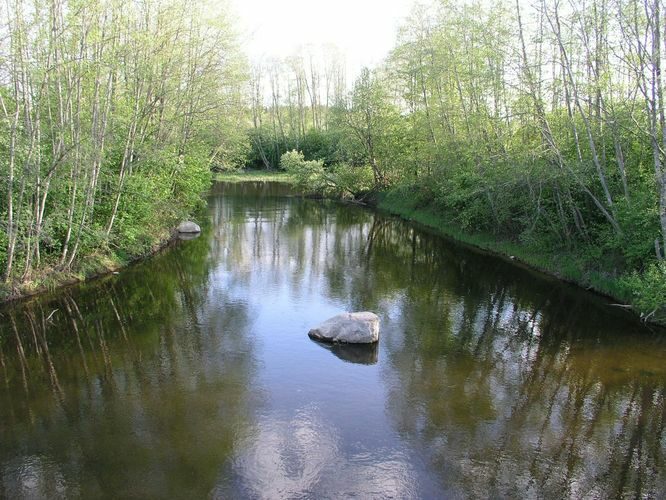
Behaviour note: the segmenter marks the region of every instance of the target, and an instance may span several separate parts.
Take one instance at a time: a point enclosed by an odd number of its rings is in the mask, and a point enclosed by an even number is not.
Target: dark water
[[[119,275],[0,309],[0,496],[8,498],[258,498],[651,497],[666,497],[666,335],[638,325],[596,298],[489,257],[477,255],[401,221],[358,208],[286,197],[284,185],[249,184],[215,186],[201,238],[182,242]],[[330,316],[345,310],[373,310],[382,318],[382,338],[375,349],[320,345],[307,338],[307,329]]]

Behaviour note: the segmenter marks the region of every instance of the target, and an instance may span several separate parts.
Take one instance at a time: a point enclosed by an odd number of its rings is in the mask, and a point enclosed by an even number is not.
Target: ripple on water
[[[224,498],[233,493],[253,498],[393,498],[409,499],[417,497],[416,476],[409,459],[402,451],[388,448],[368,450],[357,443],[358,447],[351,447],[342,442],[339,430],[328,422],[326,418],[316,406],[309,405],[296,410],[290,418],[282,414],[269,414],[262,416],[245,442],[240,445],[238,454],[233,460],[233,484],[229,487],[227,470],[221,476],[220,483],[211,496],[218,498]]]

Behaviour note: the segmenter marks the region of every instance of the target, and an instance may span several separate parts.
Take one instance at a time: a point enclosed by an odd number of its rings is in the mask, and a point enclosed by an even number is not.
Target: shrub
[[[666,319],[666,262],[660,261],[651,264],[641,273],[635,271],[630,275],[622,279],[621,283],[628,293],[630,293],[632,298],[632,304],[640,311],[642,316],[662,320]]]
[[[347,163],[339,163],[332,167],[331,174],[328,178],[329,182],[329,188],[336,194],[341,197],[350,197],[357,198],[362,195],[371,191],[374,183],[373,174],[371,167],[367,165],[363,166],[354,166]]]
[[[306,161],[302,152],[292,150],[282,155],[280,161],[280,166],[293,176],[296,181],[296,186],[301,190],[318,194],[322,194],[326,185],[325,172],[322,160],[310,161]]]

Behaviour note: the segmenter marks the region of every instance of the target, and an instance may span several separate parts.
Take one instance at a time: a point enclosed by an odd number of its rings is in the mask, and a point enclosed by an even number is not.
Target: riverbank
[[[38,269],[29,280],[18,283],[0,283],[0,304],[24,299],[49,292],[53,292],[57,289],[100,278],[120,271],[129,265],[156,254],[178,239],[175,229],[169,230],[165,229],[159,233],[148,236],[151,240],[150,244],[140,252],[126,253],[121,251],[115,252],[99,252],[83,257],[73,270],[63,271],[50,266]]]
[[[0,304],[19,300],[55,290],[59,288],[95,279],[121,270],[131,264],[155,254],[173,242],[177,236],[174,227],[160,229],[154,233],[136,235],[136,239],[146,241],[140,251],[132,251],[122,248],[104,251],[100,249],[93,253],[80,258],[73,269],[65,271],[57,269],[56,264],[48,265],[35,269],[28,280],[5,283],[0,282]],[[282,171],[239,171],[214,174],[214,181],[235,183],[255,181],[264,182],[279,182],[291,184],[295,182],[292,176]]]
[[[595,293],[608,299],[609,307],[624,309],[643,321],[666,327],[666,314],[662,309],[641,308],[636,296],[641,293],[654,294],[654,290],[647,288],[641,290],[643,283],[629,283],[626,275],[617,276],[605,269],[598,261],[590,263],[589,256],[562,251],[550,252],[546,249],[533,247],[520,242],[499,238],[496,234],[482,233],[469,233],[452,224],[447,216],[425,204],[416,197],[398,188],[394,188],[364,199],[364,203],[383,211],[420,224],[432,229],[441,235],[457,242],[510,261],[515,265],[536,271],[561,281]],[[283,172],[273,171],[244,171],[217,175],[216,180],[228,182],[256,181],[297,183],[297,179]],[[340,199],[331,191],[323,194],[332,199]]]
[[[562,251],[552,252],[543,249],[533,248],[523,243],[501,238],[494,234],[465,232],[450,222],[450,218],[426,204],[412,193],[399,188],[394,188],[371,195],[363,200],[363,204],[374,207],[380,210],[420,224],[434,230],[439,234],[460,243],[507,260],[518,266],[542,273],[558,280],[593,292],[606,298],[613,307],[625,309],[641,319],[660,325],[666,325],[666,315],[650,314],[641,311],[632,301],[631,289],[622,281],[623,277],[616,277],[599,266],[595,270],[583,256]],[[284,172],[274,171],[241,171],[232,173],[218,174],[216,180],[227,182],[261,181],[286,182],[294,185],[299,182],[297,178]],[[310,196],[322,197],[348,202],[354,200],[343,200],[337,195],[340,191],[310,192]]]
[[[457,242],[510,261],[515,265],[537,271],[603,296],[614,302],[613,306],[625,309],[643,320],[662,326],[666,326],[666,318],[654,314],[646,318],[631,302],[631,296],[618,280],[597,271],[585,270],[585,265],[577,255],[563,253],[551,254],[540,252],[518,243],[501,239],[491,234],[469,234],[450,224],[446,217],[427,207],[419,206],[414,197],[410,197],[398,190],[390,190],[379,194],[368,201],[368,205],[432,229],[439,234]],[[98,252],[83,258],[74,270],[66,272],[47,267],[42,269],[29,280],[22,283],[12,284],[0,284],[0,303],[12,301],[52,291],[58,288],[98,278],[120,270],[130,264],[155,254],[173,242],[176,236],[174,231],[163,230],[160,234],[145,236],[152,241],[143,251],[128,254],[121,251],[102,253]],[[281,171],[244,171],[215,174],[215,181],[232,183],[253,182],[277,182],[295,184],[293,176]]]
[[[622,308],[630,312],[642,320],[660,326],[666,326],[666,317],[655,313],[647,315],[632,304],[631,295],[621,280],[599,271],[586,268],[586,264],[580,256],[563,253],[552,254],[541,252],[518,243],[498,238],[491,234],[470,234],[451,224],[445,216],[437,213],[428,207],[419,206],[414,197],[409,197],[397,190],[389,190],[378,195],[372,203],[380,210],[420,224],[434,230],[439,234],[455,241],[508,260],[517,265],[537,271],[605,297],[610,300],[609,306]]]

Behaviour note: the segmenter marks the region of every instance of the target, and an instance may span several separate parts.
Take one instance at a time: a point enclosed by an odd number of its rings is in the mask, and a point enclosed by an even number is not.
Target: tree
[[[223,160],[235,149],[241,149],[245,137],[224,132],[236,129],[245,116],[241,89],[245,77],[244,64],[223,11],[200,0],[149,0],[145,2],[50,0],[9,1],[0,19],[6,36],[0,43],[1,71],[5,78],[0,85],[0,109],[7,153],[0,162],[0,227],[5,228],[0,259],[4,281],[10,285],[29,280],[46,269],[73,270],[88,256],[141,251],[196,204],[208,178],[210,162]]]

